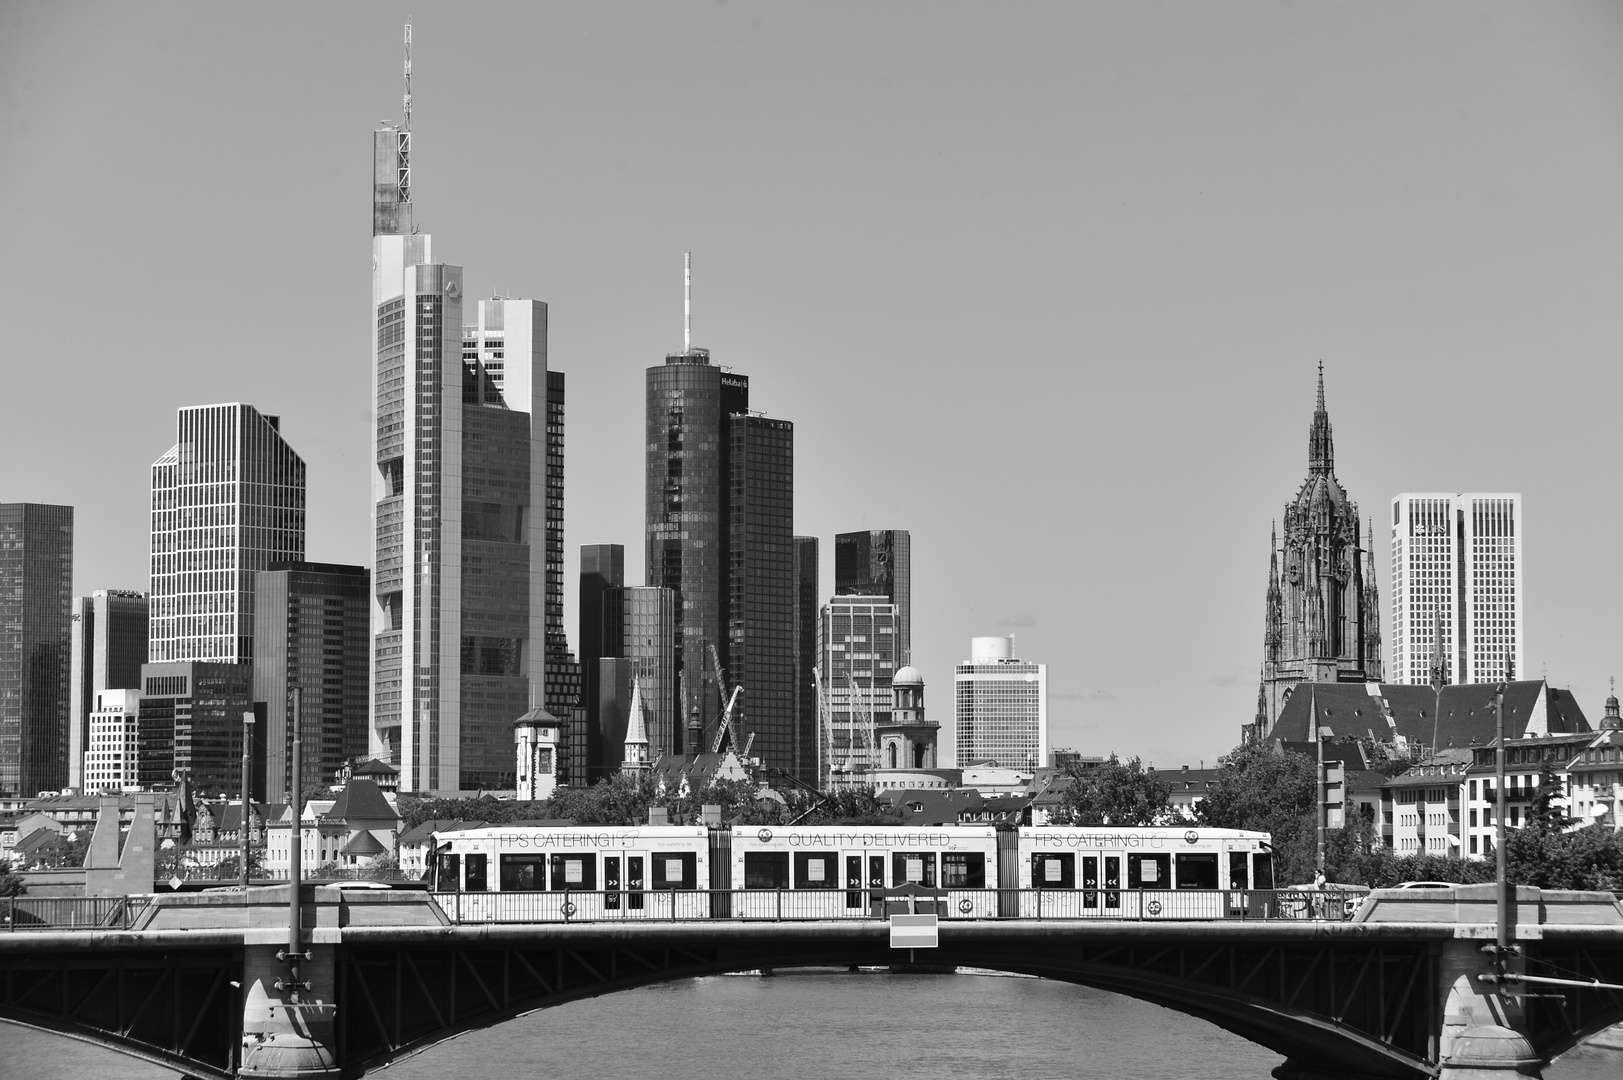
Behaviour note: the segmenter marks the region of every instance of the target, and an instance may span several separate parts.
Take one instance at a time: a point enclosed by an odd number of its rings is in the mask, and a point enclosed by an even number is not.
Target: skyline
[[[552,365],[570,375],[565,624],[573,634],[580,545],[619,542],[640,563],[641,377],[681,340],[681,252],[695,251],[694,345],[752,376],[759,408],[797,424],[796,533],[823,539],[821,581],[831,582],[834,533],[897,527],[914,537],[914,658],[937,710],[972,637],[1016,632],[1016,654],[1048,666],[1053,745],[1143,755],[1163,768],[1216,760],[1255,711],[1270,523],[1305,476],[1315,363],[1323,359],[1340,479],[1370,517],[1399,491],[1522,491],[1527,513],[1527,679],[1548,672],[1595,713],[1621,657],[1613,617],[1623,592],[1608,540],[1623,524],[1605,481],[1617,466],[1613,416],[1623,215],[1607,182],[1623,167],[1622,13],[1596,5],[1373,7],[1354,11],[1038,8],[1001,13],[967,7],[487,9],[530,31],[492,40],[455,9],[413,5],[416,220],[468,274],[468,297],[511,291],[549,304]],[[146,466],[170,445],[177,408],[236,400],[282,417],[285,438],[309,465],[308,559],[369,564],[366,252],[370,131],[399,114],[401,8],[297,12],[269,25],[234,10],[110,7],[16,11],[0,52],[0,143],[16,166],[0,179],[0,225],[14,244],[0,291],[9,334],[8,405],[0,414],[0,499],[75,505],[75,591],[147,587]],[[114,242],[151,280],[72,300]],[[1390,527],[1378,521],[1374,554],[1384,633],[1391,635]],[[689,57],[687,93],[668,95],[662,57]],[[103,120],[113,99],[139,105],[139,125]],[[60,423],[64,379],[90,422]]]

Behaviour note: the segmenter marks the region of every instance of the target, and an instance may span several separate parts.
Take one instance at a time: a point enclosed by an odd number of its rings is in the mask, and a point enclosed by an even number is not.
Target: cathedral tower
[[[1293,687],[1300,682],[1361,682],[1381,680],[1379,610],[1372,555],[1363,541],[1357,505],[1348,498],[1335,477],[1332,431],[1325,403],[1322,364],[1319,371],[1317,403],[1309,433],[1309,471],[1306,481],[1284,511],[1281,536],[1277,531],[1272,539],[1266,602],[1264,649],[1256,724],[1257,735],[1265,738],[1276,722]]]

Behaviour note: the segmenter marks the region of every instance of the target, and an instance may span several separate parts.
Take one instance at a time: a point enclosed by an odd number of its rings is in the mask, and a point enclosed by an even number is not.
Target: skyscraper
[[[1294,686],[1301,682],[1379,682],[1381,677],[1379,612],[1374,569],[1369,547],[1360,544],[1362,530],[1357,505],[1348,498],[1335,477],[1332,431],[1326,408],[1321,364],[1316,406],[1309,434],[1309,474],[1297,494],[1284,510],[1282,537],[1276,533],[1271,541],[1269,575],[1265,606],[1264,654],[1253,735],[1266,738]]]
[[[72,574],[74,512],[72,507],[29,503],[0,503],[0,795],[34,795],[39,791],[64,787],[68,778]]]
[[[569,783],[587,783],[589,765],[595,761],[600,765],[599,660],[606,656],[620,655],[618,650],[606,645],[604,598],[606,591],[624,586],[624,546],[616,544],[582,545],[580,552],[580,573],[578,597],[579,652],[582,677],[581,702],[586,715],[580,731],[566,730],[561,753],[565,760],[564,773]]]
[[[1049,744],[1046,705],[1046,666],[1014,658],[1012,637],[974,637],[971,658],[955,667],[957,763],[961,768],[977,761],[991,761],[1006,768],[1031,769],[1047,764]]]
[[[1429,684],[1432,662],[1440,632],[1445,683],[1493,683],[1508,677],[1507,659],[1514,661],[1516,676],[1523,676],[1522,512],[1521,493],[1401,493],[1392,499],[1392,647],[1390,679],[1396,683]]]
[[[274,562],[304,558],[306,474],[304,463],[279,433],[279,417],[264,415],[248,404],[229,403],[181,408],[177,415],[177,443],[152,465],[151,584],[148,657],[152,663],[193,660],[221,663],[252,662],[254,573]]]
[[[818,786],[838,787],[869,782],[865,776],[880,764],[875,729],[889,722],[893,703],[892,680],[897,668],[896,606],[885,596],[848,595],[835,597],[821,610],[818,652],[829,729],[819,737],[827,743],[820,747]]]
[[[897,609],[897,665],[904,666],[911,664],[911,630],[910,533],[906,530],[874,530],[836,534],[835,541],[835,596],[859,595],[888,597]]]
[[[305,781],[331,782],[346,761],[363,757],[368,751],[366,676],[369,668],[370,573],[364,567],[304,562],[274,564],[256,575],[255,612],[256,661],[253,668],[252,700],[265,705],[264,730],[254,735],[265,747],[264,798],[272,802],[288,802],[291,782],[292,690],[300,689],[302,768]]]
[[[252,672],[249,664],[190,661],[174,661],[143,664],[141,694],[138,705],[136,774],[141,785],[148,788],[169,785],[177,778],[185,778],[196,792],[223,796],[241,792],[243,713],[252,710]],[[264,797],[259,779],[264,762],[261,754],[250,765],[257,777],[250,794],[254,798]]]
[[[717,661],[728,684],[743,684],[744,731],[757,735],[753,751],[770,767],[793,769],[795,748],[792,491],[793,424],[749,413],[749,377],[712,366],[708,350],[689,344],[668,355],[664,364],[646,370],[646,583],[671,589],[677,597],[678,695],[684,714],[695,710],[707,729],[720,718],[726,688],[716,682]]]
[[[69,787],[89,789],[85,769],[91,714],[98,708],[96,695],[109,690],[137,690],[140,684],[140,668],[148,659],[149,599],[145,592],[97,589],[91,596],[74,598],[72,615],[69,752]]]
[[[625,659],[629,664],[599,665],[599,674],[608,669],[616,673],[611,683],[599,686],[599,711],[607,702],[615,731],[605,733],[601,741],[604,757],[594,758],[588,780],[595,781],[620,767],[618,748],[626,741],[622,722],[631,715],[631,690],[640,687],[650,754],[656,758],[677,752],[680,736],[677,720],[677,595],[666,588],[645,585],[638,588],[611,588],[602,594],[602,646],[605,658]]]
[[[373,480],[375,515],[372,705],[372,752],[400,769],[402,791],[512,787],[515,773],[512,723],[545,696],[548,590],[547,308],[537,300],[481,300],[465,330],[461,267],[433,261],[431,238],[412,226],[409,109],[405,124],[374,133],[373,347],[376,453]]]
[[[794,540],[794,597],[795,657],[794,684],[796,747],[793,769],[800,782],[814,786],[821,782],[819,758],[820,727],[815,676],[818,663],[819,593],[819,541],[817,537],[797,536]]]
[[[565,372],[550,369],[547,373],[546,477],[546,504],[547,526],[545,556],[546,572],[544,706],[559,722],[563,732],[573,736],[586,730],[587,707],[583,695],[583,668],[569,647],[564,625],[564,470]],[[566,783],[573,779],[565,774]]]

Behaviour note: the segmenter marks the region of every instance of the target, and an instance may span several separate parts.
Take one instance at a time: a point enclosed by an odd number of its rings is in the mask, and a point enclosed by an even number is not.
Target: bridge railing
[[[0,931],[9,932],[40,930],[105,929],[128,930],[152,902],[151,896],[117,897],[40,897],[18,896],[0,901]]]
[[[878,919],[913,910],[951,920],[978,919],[1176,921],[1267,920],[1345,921],[1353,915],[1362,896],[1352,892],[1287,890],[1052,890],[951,889],[936,898],[887,899],[883,889],[779,889],[511,892],[434,892],[429,894],[454,924],[644,921]]]

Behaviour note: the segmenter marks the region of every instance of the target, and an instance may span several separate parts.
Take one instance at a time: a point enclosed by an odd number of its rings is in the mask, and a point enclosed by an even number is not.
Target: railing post
[[[783,891],[781,888],[776,891],[776,914],[775,921],[782,921],[782,909]]]

